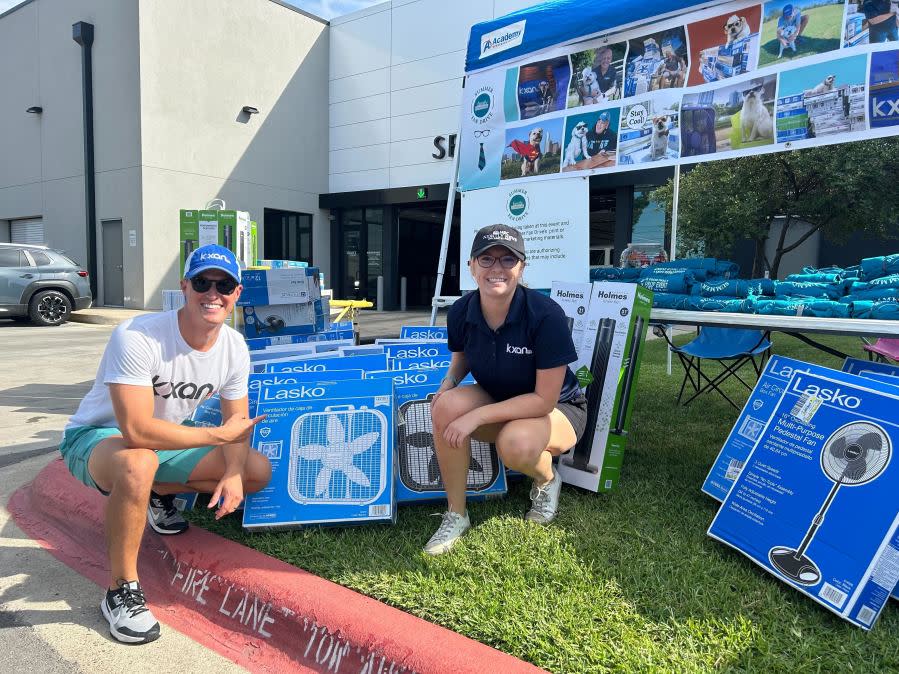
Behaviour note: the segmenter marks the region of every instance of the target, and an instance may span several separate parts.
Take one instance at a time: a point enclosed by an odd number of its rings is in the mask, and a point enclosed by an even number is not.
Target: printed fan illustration
[[[307,413],[299,417],[294,424],[291,443],[288,491],[292,499],[299,503],[364,503],[375,500],[384,489],[386,477],[385,417],[380,411],[367,409],[351,410]]]
[[[863,485],[877,478],[889,464],[891,456],[891,446],[889,437],[881,427],[869,422],[852,422],[836,430],[825,443],[820,456],[820,466],[825,475],[834,484],[803,539],[798,547],[776,546],[769,551],[768,556],[771,563],[782,575],[798,583],[811,586],[817,584],[821,579],[822,574],[816,563],[805,554],[841,487],[853,487]]]

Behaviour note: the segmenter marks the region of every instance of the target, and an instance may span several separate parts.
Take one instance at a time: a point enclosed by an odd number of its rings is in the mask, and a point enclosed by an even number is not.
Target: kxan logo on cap
[[[205,252],[200,254],[200,261],[212,260],[216,260],[226,262],[231,262],[230,258],[220,253],[214,253],[216,252],[208,253]]]
[[[526,20],[522,20],[486,34],[482,36],[480,58],[507,50],[522,45],[525,28]]]

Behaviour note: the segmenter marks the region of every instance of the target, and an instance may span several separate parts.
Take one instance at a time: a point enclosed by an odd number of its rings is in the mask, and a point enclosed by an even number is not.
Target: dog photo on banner
[[[631,104],[624,106],[620,132],[619,163],[625,165],[637,164],[678,158],[680,151],[680,95],[666,92],[652,96]]]
[[[567,105],[569,109],[582,106],[599,104],[620,99],[623,93],[624,65],[627,52],[627,42],[604,44],[570,54],[572,73]]]
[[[839,49],[843,24],[844,4],[843,0],[775,0],[765,3],[763,10],[762,43],[759,59],[759,67],[770,65]]]
[[[566,144],[563,151],[562,172],[577,171],[613,167],[616,163],[620,108],[610,109],[567,116],[564,137]]]
[[[761,18],[761,5],[755,5],[690,24],[688,30],[690,49],[690,63],[694,65],[689,71],[688,85],[693,86],[741,75],[754,71],[758,64],[759,38]]]
[[[521,66],[519,70],[517,97],[520,120],[529,119],[552,112],[564,110],[566,106],[569,83],[571,76],[571,67],[567,57],[564,56]]]
[[[506,146],[503,154],[501,168],[501,180],[559,173],[564,118],[552,118],[515,128],[506,128]]]
[[[625,80],[625,96],[635,96],[657,90],[683,87],[687,80],[689,61],[685,27],[676,27],[668,30],[647,35],[629,41]]]

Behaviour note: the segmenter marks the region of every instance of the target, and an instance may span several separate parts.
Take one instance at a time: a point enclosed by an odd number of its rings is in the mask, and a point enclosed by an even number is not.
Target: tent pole
[[[436,299],[441,295],[445,268],[447,259],[449,238],[452,224],[457,187],[457,183],[461,150],[461,134],[460,132],[455,148],[452,164],[452,171],[447,200],[447,204],[441,242],[440,254],[438,264],[437,276],[434,296],[432,300],[431,316],[429,325],[433,327],[436,323],[437,310]]]
[[[672,216],[671,237],[671,253],[669,259],[673,261],[676,257],[678,214],[679,199],[680,179],[680,164],[675,167],[673,186]],[[670,377],[672,373],[672,354],[669,346],[667,350],[667,373]],[[668,342],[670,343],[673,333],[671,327],[666,327]]]

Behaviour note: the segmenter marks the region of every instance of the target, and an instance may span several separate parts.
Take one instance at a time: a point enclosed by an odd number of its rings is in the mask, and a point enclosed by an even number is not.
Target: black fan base
[[[573,454],[572,456],[564,456],[560,458],[561,463],[566,466],[585,472],[596,474],[600,473],[598,467],[587,462],[584,458],[577,454]]]
[[[821,573],[817,566],[809,557],[802,555],[797,559],[795,549],[784,547],[775,547],[770,550],[768,554],[769,561],[781,574],[798,583],[810,586],[817,584],[821,579]]]

